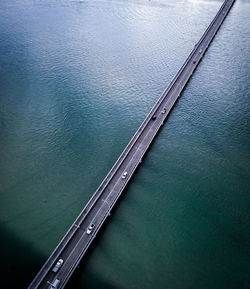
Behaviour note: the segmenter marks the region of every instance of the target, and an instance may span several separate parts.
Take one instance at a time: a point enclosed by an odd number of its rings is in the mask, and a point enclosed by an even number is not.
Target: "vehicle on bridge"
[[[57,272],[62,265],[64,261],[62,260],[64,259],[59,259],[55,266],[54,267],[52,271],[55,272]]]
[[[122,179],[125,179],[127,176],[128,172],[125,171],[122,175]]]
[[[60,282],[60,280],[59,279],[55,279],[53,282],[52,284],[51,282],[51,285],[49,289],[57,289]]]
[[[94,228],[96,226],[92,223],[88,228],[86,232],[88,234],[90,234]]]

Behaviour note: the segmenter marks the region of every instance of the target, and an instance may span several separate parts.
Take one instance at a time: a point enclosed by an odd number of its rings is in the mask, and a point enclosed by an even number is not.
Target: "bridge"
[[[236,0],[225,0],[215,17],[210,24],[168,87],[153,107],[111,169],[98,188],[60,242],[27,289],[58,288],[64,288],[87,250],[93,241],[96,235],[109,215],[113,207],[116,203],[138,166],[142,161],[143,157],[154,139],[181,93],[187,83],[203,57],[209,45],[213,39]],[[59,259],[63,259],[63,263],[57,272],[52,271]],[[52,284],[59,283],[54,286]]]

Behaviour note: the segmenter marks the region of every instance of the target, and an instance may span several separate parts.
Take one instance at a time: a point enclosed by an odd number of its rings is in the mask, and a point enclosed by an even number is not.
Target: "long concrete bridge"
[[[138,129],[120,156],[103,181],[65,235],[41,269],[36,276],[28,288],[30,289],[41,288],[64,288],[76,268],[104,222],[110,214],[110,212],[128,183],[149,147],[181,93],[187,83],[204,55],[208,47],[236,0],[225,0],[217,14],[176,75],[168,87],[156,103]],[[61,266],[56,273],[53,270],[59,259],[64,260]]]

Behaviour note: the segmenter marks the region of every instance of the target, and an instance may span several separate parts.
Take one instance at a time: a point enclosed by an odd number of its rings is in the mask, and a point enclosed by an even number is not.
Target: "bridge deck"
[[[169,86],[154,106],[118,159],[99,187],[70,228],[30,285],[28,289],[41,288],[51,288],[51,283],[58,278],[60,282],[57,288],[64,288],[67,282],[90,245],[119,197],[132,176],[147,150],[182,91],[196,68],[221,25],[227,15],[235,0],[226,0],[209,26],[186,60]],[[64,260],[62,267],[56,273],[52,271],[53,267],[59,258]],[[90,224],[94,224],[95,226],[91,233],[87,235],[86,231]],[[127,175],[123,180],[122,176],[125,171]]]

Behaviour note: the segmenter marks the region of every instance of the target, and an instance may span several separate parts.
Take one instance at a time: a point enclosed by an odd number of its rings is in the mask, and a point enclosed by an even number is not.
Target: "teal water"
[[[152,106],[169,83],[220,7],[223,1],[139,0],[88,1],[44,0],[0,1],[0,158],[1,288],[26,288],[78,214],[96,189]],[[220,289],[249,288],[250,278],[249,253],[249,201],[250,173],[249,169],[250,71],[250,1],[237,0],[233,8],[154,143],[111,217],[67,287],[77,289],[150,289],[216,288]]]

